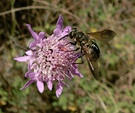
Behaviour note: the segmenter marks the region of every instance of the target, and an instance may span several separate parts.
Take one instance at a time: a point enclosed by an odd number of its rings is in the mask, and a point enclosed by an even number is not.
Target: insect
[[[73,28],[73,30],[69,33],[69,37],[74,40],[74,44],[73,42],[74,45],[79,45],[80,48],[83,55],[85,55],[86,58],[88,63],[89,68],[93,76],[97,81],[99,77],[98,63],[97,61],[100,55],[100,50],[98,46],[95,42],[95,40],[98,40],[102,42],[107,43],[112,39],[115,37],[116,33],[114,31],[110,30],[104,30],[96,32],[89,33],[85,33],[81,31],[78,31],[77,28]]]

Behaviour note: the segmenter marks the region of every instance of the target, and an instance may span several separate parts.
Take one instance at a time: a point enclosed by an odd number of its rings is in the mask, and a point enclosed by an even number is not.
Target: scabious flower
[[[63,29],[63,17],[60,15],[57,22],[56,27],[56,29],[54,30],[52,35],[47,38],[45,37],[45,33],[43,32],[39,32],[41,33],[37,34],[32,30],[31,25],[27,24],[26,24],[31,34],[34,39],[35,40],[31,42],[29,46],[29,51],[28,49],[25,53],[27,54],[24,56],[15,58],[15,60],[19,61],[20,62],[27,62],[28,64],[28,70],[25,75],[25,77],[29,78],[29,81],[20,89],[22,90],[26,88],[31,84],[35,82],[40,93],[41,91],[41,94],[44,90],[44,83],[46,82],[49,89],[52,90],[54,81],[55,82],[57,82],[56,89],[56,96],[58,97],[61,95],[63,88],[65,85],[69,87],[64,81],[67,77],[70,80],[76,75],[80,77],[82,77],[84,76],[80,73],[79,72],[77,66],[76,61],[81,55],[81,53],[75,51],[75,47],[71,44],[69,42],[66,37],[69,34],[71,30],[71,28],[72,27],[68,26]],[[66,38],[63,38],[61,37],[65,37]]]

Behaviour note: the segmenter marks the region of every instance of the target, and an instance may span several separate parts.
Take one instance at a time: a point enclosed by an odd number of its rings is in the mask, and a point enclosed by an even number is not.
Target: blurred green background
[[[0,3],[0,113],[135,113],[135,44],[135,0],[64,0],[5,0],[1,0]],[[67,26],[68,25],[75,26],[85,32],[89,32],[98,30],[102,30],[108,28],[113,30],[118,34],[110,43],[110,47],[100,42],[97,42],[100,48],[101,52],[101,56],[99,60],[100,80],[96,81],[90,74],[86,61],[83,65],[79,65],[79,71],[84,75],[83,79],[76,77],[71,81],[68,81],[70,88],[64,87],[64,90],[60,98],[57,98],[55,94],[55,87],[52,92],[45,86],[45,90],[41,95],[38,91],[35,84],[30,85],[30,87],[25,90],[21,91],[19,90],[25,83],[28,79],[24,78],[24,75],[27,70],[27,66],[26,63],[21,63],[14,61],[14,57],[21,56],[24,54],[24,50],[20,49],[18,45],[25,47],[27,47],[32,38],[25,24],[27,23],[31,24],[33,29],[37,32],[44,31],[47,35],[51,35],[53,30],[55,27],[59,14],[62,14],[64,18],[64,25]]]

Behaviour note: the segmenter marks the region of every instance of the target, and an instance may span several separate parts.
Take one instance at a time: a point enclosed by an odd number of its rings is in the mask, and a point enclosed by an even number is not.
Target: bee
[[[78,31],[77,28],[73,28],[73,29],[69,34],[69,36],[72,40],[73,38],[74,43],[71,44],[78,45],[79,45],[80,48],[83,55],[85,56],[88,63],[89,68],[94,78],[97,80],[99,79],[99,78],[98,62],[97,61],[100,55],[100,50],[98,46],[95,42],[95,40],[98,40],[104,43],[108,43],[109,41],[115,37],[116,33],[114,31],[110,30],[104,30],[96,32],[89,33],[85,33],[81,31]]]

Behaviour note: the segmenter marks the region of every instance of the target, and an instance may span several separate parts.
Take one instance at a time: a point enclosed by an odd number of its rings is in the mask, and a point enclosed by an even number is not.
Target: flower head
[[[56,96],[58,97],[61,95],[63,88],[65,85],[69,87],[64,81],[66,77],[67,78],[70,80],[76,75],[80,77],[82,77],[84,76],[80,73],[79,72],[77,66],[76,61],[81,55],[81,53],[75,51],[75,47],[71,44],[69,42],[67,39],[68,38],[61,38],[67,36],[70,32],[72,27],[68,26],[63,29],[63,17],[60,15],[57,22],[56,27],[56,29],[54,30],[52,35],[47,38],[45,37],[45,33],[43,32],[41,32],[38,34],[34,32],[29,24],[27,24],[27,26],[30,32],[34,39],[35,40],[31,42],[29,46],[29,51],[28,49],[25,53],[27,54],[24,56],[15,58],[15,60],[19,61],[20,62],[27,62],[28,64],[28,72],[26,72],[25,77],[29,78],[29,80],[21,89],[21,90],[26,88],[31,84],[35,82],[36,82],[38,90],[42,93],[44,90],[44,83],[46,82],[49,89],[52,90],[54,81],[55,82],[57,82],[56,91]]]

